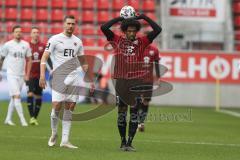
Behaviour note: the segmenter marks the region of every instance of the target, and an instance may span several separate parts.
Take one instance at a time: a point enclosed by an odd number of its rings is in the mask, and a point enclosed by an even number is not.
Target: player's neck
[[[64,35],[68,37],[71,37],[73,35],[66,32],[63,32]]]
[[[19,43],[21,40],[22,39],[16,39],[15,37],[14,41]]]
[[[38,42],[38,40],[32,39],[31,42],[33,44],[37,44]]]

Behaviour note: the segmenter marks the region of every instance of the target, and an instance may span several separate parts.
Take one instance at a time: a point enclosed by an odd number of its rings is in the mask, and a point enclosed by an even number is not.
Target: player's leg
[[[28,110],[30,115],[30,119],[29,123],[33,125],[34,123],[34,92],[33,94],[34,90],[33,79],[30,79],[27,83],[28,88],[27,99]]]
[[[151,100],[152,94],[153,84],[145,84],[146,87],[143,89],[147,91],[143,93],[142,97],[141,110],[139,113],[139,122],[138,129],[140,132],[144,132],[145,128],[144,122],[146,119],[148,112],[149,107],[149,103]]]
[[[65,102],[65,105],[63,113],[62,126],[62,138],[60,146],[61,147],[71,148],[74,149],[79,147],[72,145],[69,141],[69,137],[71,128],[72,118],[72,113],[74,110],[76,103],[77,102],[71,102],[67,101],[69,102]]]
[[[123,102],[119,97],[117,97],[118,115],[117,124],[119,132],[121,138],[121,142],[120,149],[125,150],[126,144],[127,143],[126,138],[126,133],[127,121],[126,123],[127,119],[127,115],[128,105]]]
[[[34,82],[35,88],[34,93],[35,97],[34,95],[35,101],[34,109],[34,113],[33,115],[35,120],[34,123],[36,125],[38,125],[37,117],[38,117],[42,104],[42,88],[40,88],[38,84],[39,84],[39,80],[37,78]]]
[[[4,123],[8,125],[14,126],[15,125],[12,121],[12,115],[14,111],[14,100],[12,96],[9,102],[7,114],[7,116]]]
[[[23,77],[14,77],[13,80],[13,84],[11,85],[14,85],[10,87],[13,97],[14,101],[14,105],[21,122],[22,126],[28,126],[28,125],[25,119],[23,112],[22,104],[21,103],[21,99],[20,95],[22,87],[24,83],[24,81]]]
[[[51,132],[51,137],[49,138],[48,145],[49,146],[51,147],[55,145],[57,140],[57,134],[58,126],[59,116],[62,104],[61,102],[57,101],[53,101],[52,104],[52,110],[50,116],[51,124],[51,128],[52,134]],[[54,93],[54,92],[52,92],[53,94],[53,100],[56,96]]]

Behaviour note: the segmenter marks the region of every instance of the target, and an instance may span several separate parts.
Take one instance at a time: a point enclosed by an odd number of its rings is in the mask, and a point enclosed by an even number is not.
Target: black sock
[[[136,106],[132,108],[130,108],[130,118],[129,125],[128,140],[128,145],[131,145],[137,129],[138,125],[138,110]]]
[[[42,99],[41,98],[39,99],[35,99],[35,105],[34,116],[36,119],[38,115],[41,108],[42,103]]]
[[[34,117],[33,104],[33,97],[28,96],[27,99],[28,108],[30,116],[30,117]]]
[[[118,112],[118,127],[119,133],[121,137],[121,141],[122,143],[126,143],[126,125],[127,111],[125,112]]]
[[[147,116],[149,106],[147,105],[142,104],[141,107],[141,111],[139,117],[139,123],[144,123],[145,120]]]

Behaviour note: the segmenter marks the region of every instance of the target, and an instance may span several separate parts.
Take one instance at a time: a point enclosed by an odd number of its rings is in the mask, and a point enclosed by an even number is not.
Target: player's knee
[[[58,118],[59,116],[59,111],[58,111],[54,109],[52,109],[51,116],[50,114],[51,118]]]
[[[20,99],[20,95],[16,95],[12,96],[13,98],[14,99]]]
[[[28,97],[33,97],[33,93],[32,92],[28,92],[27,96],[28,94]]]
[[[128,105],[119,105],[118,108],[118,112],[127,112],[128,107],[126,106]]]
[[[147,100],[143,100],[143,104],[146,106],[150,105],[149,104],[149,101]]]

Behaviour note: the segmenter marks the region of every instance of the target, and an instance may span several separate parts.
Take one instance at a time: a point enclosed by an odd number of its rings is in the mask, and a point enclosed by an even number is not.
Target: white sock
[[[14,111],[14,102],[13,98],[11,98],[9,103],[8,108],[7,116],[5,120],[5,122],[12,121],[12,115]]]
[[[50,115],[51,120],[51,124],[52,134],[54,137],[57,133],[58,123],[59,115],[59,111],[57,111],[54,109],[52,109],[51,116]]]
[[[64,109],[62,124],[62,143],[67,143],[69,140],[69,136],[71,127],[72,117],[72,111]]]
[[[22,106],[21,101],[20,99],[16,99],[15,97],[14,101],[15,107],[19,117],[22,124],[26,124],[27,123],[24,117],[23,110]]]

